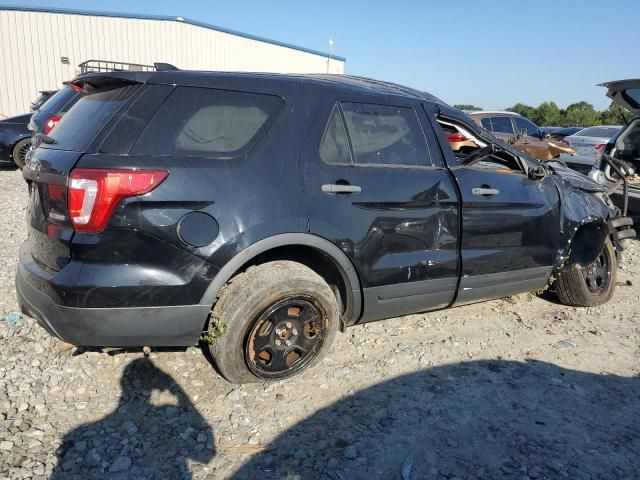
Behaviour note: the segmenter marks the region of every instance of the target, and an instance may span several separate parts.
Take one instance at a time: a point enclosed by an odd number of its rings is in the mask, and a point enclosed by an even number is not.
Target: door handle
[[[323,193],[341,193],[345,194],[360,193],[363,189],[359,186],[354,185],[332,184],[323,184],[321,188]]]
[[[525,140],[525,141],[522,142],[523,145],[529,145],[530,143],[530,142]]]
[[[475,195],[481,195],[479,196],[488,195],[495,195],[499,194],[499,190],[491,188],[473,188],[472,190],[472,194]]]

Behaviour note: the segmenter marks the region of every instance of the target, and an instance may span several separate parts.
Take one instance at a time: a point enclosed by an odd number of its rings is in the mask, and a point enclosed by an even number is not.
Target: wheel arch
[[[604,246],[606,239],[611,235],[609,226],[605,220],[601,218],[586,217],[578,226],[574,227],[574,231],[569,239],[567,247],[568,251],[565,256],[566,260],[565,265],[588,265],[594,262],[602,250]]]
[[[360,279],[353,265],[344,252],[331,242],[315,235],[303,233],[285,233],[265,238],[249,246],[231,258],[217,274],[209,285],[199,304],[212,305],[216,302],[222,288],[230,279],[250,266],[276,260],[292,260],[304,264],[315,271],[332,284],[332,275],[337,275],[342,285],[335,285],[340,294],[342,303],[342,317],[345,324],[349,326],[358,320],[362,311],[362,299]]]

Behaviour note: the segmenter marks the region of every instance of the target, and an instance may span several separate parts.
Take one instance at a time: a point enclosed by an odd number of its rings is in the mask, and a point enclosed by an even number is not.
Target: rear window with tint
[[[625,94],[631,105],[636,108],[640,108],[640,89],[636,88],[626,89]]]
[[[575,134],[575,136],[592,137],[610,138],[614,136],[621,127],[590,127],[582,130]]]
[[[126,86],[126,87],[103,89],[82,97],[62,118],[60,122],[48,135],[58,143],[44,146],[47,148],[76,151],[82,151],[86,149],[115,114],[139,87],[138,85]]]
[[[71,87],[65,86],[60,90],[53,95],[46,101],[45,101],[38,110],[42,112],[53,113],[53,114],[63,112],[65,111],[65,108],[70,102],[77,94]]]
[[[178,87],[163,104],[145,129],[132,150],[133,154],[152,155],[195,156],[202,157],[229,158],[246,153],[259,139],[285,103],[277,96],[242,92],[192,87]]]

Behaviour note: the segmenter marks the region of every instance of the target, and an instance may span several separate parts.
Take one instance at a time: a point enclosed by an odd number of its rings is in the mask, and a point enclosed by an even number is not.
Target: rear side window
[[[502,133],[513,134],[514,132],[512,123],[510,117],[506,116],[498,116],[494,117],[491,117],[491,124],[492,126],[491,131],[498,133]]]
[[[320,146],[320,156],[327,163],[353,163],[363,165],[427,166],[431,164],[425,138],[414,108],[393,106],[344,102],[334,109]]]
[[[323,161],[334,164],[348,164],[352,162],[351,154],[345,129],[339,107],[335,106],[321,142],[320,149],[320,155]]]
[[[428,156],[425,139],[416,114],[413,108],[367,104],[343,103],[342,107],[346,125],[353,150],[354,163],[359,164],[388,165],[407,165],[411,166],[426,165]]]
[[[86,149],[115,114],[140,86],[132,85],[125,87],[102,89],[82,97],[62,118],[61,122],[48,134],[58,143],[46,146],[49,148],[77,151],[82,151]]]
[[[187,156],[229,158],[245,153],[259,140],[284,104],[281,98],[270,95],[192,87],[178,87],[163,104],[145,129],[132,150],[133,154]]]

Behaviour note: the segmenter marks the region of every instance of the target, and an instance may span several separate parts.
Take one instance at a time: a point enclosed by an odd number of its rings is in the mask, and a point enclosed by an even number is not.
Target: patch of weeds
[[[534,291],[527,294],[527,299],[528,301],[532,301],[534,297],[538,297],[540,296],[551,287],[555,281],[555,276],[552,275],[546,285],[542,288]]]
[[[214,343],[217,338],[221,337],[225,333],[227,329],[227,325],[220,319],[216,317],[212,317],[208,331],[201,333],[200,340],[208,344]]]

